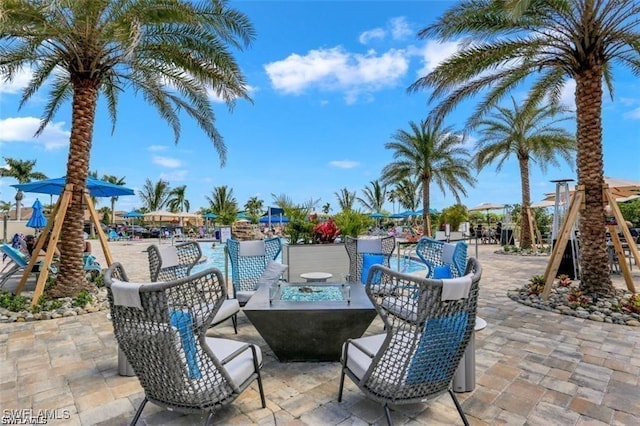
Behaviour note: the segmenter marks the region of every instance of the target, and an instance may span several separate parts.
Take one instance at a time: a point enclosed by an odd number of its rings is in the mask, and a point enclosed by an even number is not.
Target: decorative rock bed
[[[630,326],[640,326],[640,314],[627,311],[623,307],[629,300],[633,293],[623,290],[616,290],[616,295],[612,297],[599,297],[594,304],[592,297],[586,297],[582,303],[569,301],[569,296],[572,288],[577,289],[575,283],[568,287],[554,287],[551,292],[547,301],[543,300],[541,296],[536,294],[530,294],[527,285],[521,289],[508,292],[508,297],[517,302],[539,309],[590,320]]]
[[[75,316],[109,309],[107,297],[107,293],[105,288],[98,288],[96,293],[91,293],[93,300],[89,303],[82,307],[73,306],[73,298],[64,298],[56,299],[61,305],[60,307],[49,311],[32,312],[28,310],[24,310],[16,312],[0,307],[0,323],[25,322],[39,320],[45,320],[58,318]],[[22,295],[30,299],[33,297],[33,291],[28,292],[23,292]]]

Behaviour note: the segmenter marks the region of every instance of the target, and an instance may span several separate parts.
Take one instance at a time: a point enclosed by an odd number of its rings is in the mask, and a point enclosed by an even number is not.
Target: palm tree
[[[575,95],[577,126],[577,160],[578,184],[584,186],[584,200],[579,227],[582,242],[580,261],[581,276],[580,287],[587,294],[610,295],[614,290],[610,279],[607,251],[603,188],[602,106],[603,82],[607,85],[609,93],[613,93],[613,63],[622,64],[636,74],[640,74],[640,28],[638,24],[640,5],[636,0],[544,0],[512,1],[512,7],[505,8],[505,2],[490,0],[467,0],[453,7],[434,23],[418,32],[421,38],[435,37],[444,40],[460,38],[473,39],[475,43],[465,43],[461,49],[411,86],[410,92],[425,88],[433,89],[430,100],[443,99],[434,111],[440,119],[464,100],[480,92],[485,96],[470,119],[475,120],[492,108],[511,90],[526,80],[533,82],[528,98],[532,104],[547,96],[554,102],[558,102],[563,85],[572,78],[576,83]]]
[[[186,185],[182,185],[174,188],[170,190],[167,201],[167,206],[171,212],[188,212],[190,209],[190,202],[186,198]]]
[[[119,94],[126,86],[157,108],[160,116],[171,126],[177,143],[181,132],[180,118],[183,113],[194,119],[216,148],[223,166],[226,158],[226,146],[215,125],[215,117],[209,92],[213,92],[231,108],[238,97],[248,99],[247,85],[232,53],[250,45],[254,37],[254,29],[245,15],[231,8],[222,0],[197,2],[165,0],[61,1],[3,0],[0,23],[0,79],[10,81],[24,69],[33,68],[33,76],[22,93],[21,106],[45,85],[51,91],[36,135],[41,134],[64,102],[70,101],[72,114],[70,143],[66,173],[67,183],[79,189],[86,186],[98,96],[103,95],[112,122],[115,127]],[[83,214],[82,191],[74,191],[64,222],[58,279],[48,292],[51,297],[76,295],[86,284],[82,263]]]
[[[7,166],[6,168],[0,168],[0,177],[11,177],[15,179],[20,183],[27,183],[33,180],[42,180],[47,179],[47,176],[40,172],[32,171],[36,164],[37,160],[20,160],[7,157],[3,157]],[[18,189],[15,197],[16,203],[16,220],[21,220],[21,202],[24,197],[23,190]]]
[[[404,177],[396,184],[395,189],[397,199],[400,206],[408,210],[415,211],[417,208],[421,200],[419,193],[420,187],[420,180],[409,177]]]
[[[252,222],[253,223],[257,223],[261,215],[262,215],[264,202],[257,197],[253,196],[248,199],[244,206],[245,209]]]
[[[217,187],[214,187],[211,197],[207,196],[205,198],[210,202],[210,211],[216,214],[218,221],[227,225],[233,223],[238,212],[238,205],[233,193],[233,189],[229,188],[225,185]]]
[[[6,201],[0,201],[0,212],[2,212],[6,214],[12,209],[10,208],[14,205],[10,202]]]
[[[116,185],[123,186],[126,184],[125,177],[118,178],[116,176],[104,174],[102,180],[110,183]],[[116,196],[110,198],[111,206],[111,216],[112,224],[115,224],[115,204],[119,198]]]
[[[351,192],[347,188],[343,188],[338,192],[334,193],[338,201],[341,211],[351,211],[356,200],[356,191]]]
[[[387,186],[382,184],[377,180],[370,182],[369,186],[366,186],[363,190],[363,197],[358,197],[357,199],[365,208],[372,212],[381,212],[386,201],[387,195]]]
[[[284,193],[282,193],[277,195],[272,193],[271,195],[274,203],[276,207],[286,210],[294,207],[296,205],[295,204],[291,198],[291,197]]]
[[[388,201],[392,203],[392,213],[395,213],[395,203],[397,200],[397,193],[395,189],[392,189],[388,191]]]
[[[449,128],[440,129],[440,123],[432,123],[424,119],[419,125],[414,122],[409,123],[411,131],[399,130],[393,135],[393,140],[385,144],[385,148],[393,151],[394,161],[384,167],[382,173],[382,180],[388,184],[401,181],[403,178],[416,177],[422,190],[423,214],[423,235],[431,236],[431,223],[429,214],[430,204],[430,184],[435,182],[444,195],[447,188],[460,204],[460,194],[467,195],[465,183],[471,186],[475,185],[475,179],[471,174],[469,166],[470,154],[464,146],[465,139],[457,135]]]
[[[145,207],[151,211],[155,211],[160,210],[166,206],[170,196],[171,190],[168,182],[161,179],[158,182],[154,183],[147,177],[143,189],[138,191],[138,195],[142,201],[144,207]]]
[[[530,248],[532,243],[532,236],[528,225],[531,200],[530,193],[529,168],[531,160],[539,165],[542,171],[546,172],[548,164],[559,165],[555,156],[559,155],[570,164],[571,155],[575,150],[575,138],[563,128],[555,127],[555,123],[569,119],[566,117],[554,118],[559,114],[567,111],[552,105],[539,106],[526,102],[520,107],[512,96],[513,109],[505,107],[495,107],[494,112],[484,119],[479,120],[477,125],[480,129],[480,139],[477,144],[475,158],[478,171],[497,161],[496,171],[500,171],[506,160],[513,156],[517,158],[520,172],[522,205],[520,248]]]
[[[326,202],[322,207],[322,212],[325,214],[329,214],[330,210],[331,210],[331,206],[329,202]]]

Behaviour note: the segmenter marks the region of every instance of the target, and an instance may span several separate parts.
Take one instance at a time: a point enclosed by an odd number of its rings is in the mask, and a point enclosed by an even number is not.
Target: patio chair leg
[[[338,398],[338,402],[341,402],[342,398],[344,383],[345,374],[344,367],[343,367],[341,371],[341,377],[340,381]]]
[[[266,408],[266,403],[263,386],[261,375],[260,371],[258,369],[257,374],[257,378],[259,389],[260,396],[261,400],[262,408]]]
[[[206,426],[215,424],[213,423],[214,411],[209,412],[209,413],[205,422],[205,424]]]
[[[233,314],[231,318],[235,334],[238,334],[237,327],[237,314]]]
[[[465,415],[459,402],[452,389],[447,390],[451,396],[459,414],[460,414],[462,420],[465,426],[469,426],[469,423]]]
[[[149,400],[145,397],[141,403],[132,420],[130,424],[130,426],[135,426],[140,417],[145,406],[148,401]]]
[[[385,403],[384,406],[385,414],[387,422],[388,425],[391,426],[393,425],[393,422],[388,404]]]

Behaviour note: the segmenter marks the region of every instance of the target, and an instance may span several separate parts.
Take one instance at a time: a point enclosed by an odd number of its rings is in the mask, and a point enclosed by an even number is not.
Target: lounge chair
[[[0,249],[6,256],[9,261],[0,272],[0,288],[2,288],[11,277],[23,272],[28,265],[30,260],[28,256],[8,244],[0,244]],[[51,273],[57,273],[57,269],[54,265],[50,265],[49,269]],[[38,270],[41,263],[40,261],[34,265],[39,267],[33,272],[38,275]]]
[[[230,260],[232,272],[232,282],[234,294],[234,298],[238,300],[241,306],[245,304],[255,292],[259,282],[268,282],[278,278],[285,271],[286,265],[278,264],[275,260],[280,252],[282,247],[280,238],[271,238],[263,240],[245,241],[241,241],[229,238],[226,243],[227,254]]]
[[[390,405],[421,403],[448,391],[465,425],[469,424],[452,389],[452,380],[473,334],[476,318],[478,289],[482,268],[474,258],[469,258],[465,276],[455,279],[434,280],[401,273],[379,265],[373,265],[366,284],[366,292],[384,323],[386,333],[348,340],[344,345],[341,362],[342,368],[339,388],[338,401],[342,400],[345,375],[349,377],[366,396],[383,405],[388,424],[392,424]],[[381,295],[373,284],[383,280],[396,283],[396,288],[413,289],[411,296]]]
[[[105,278],[114,332],[118,344],[139,380],[145,396],[130,424],[136,424],[148,400],[162,407],[184,413],[208,412],[207,424],[211,423],[216,409],[232,402],[257,379],[263,409],[266,405],[260,371],[263,364],[260,346],[227,339],[206,337],[206,332],[226,298],[227,292],[225,283],[220,270],[213,268],[176,280],[144,284],[128,282],[126,274],[121,264],[116,262],[107,269]]]
[[[467,260],[467,245],[464,241],[460,241],[455,244],[437,240],[426,237],[421,237],[415,249],[417,255],[425,264],[428,270],[426,276],[428,278],[455,278],[463,275]]]
[[[370,267],[375,264],[380,264],[389,267],[391,257],[396,245],[396,240],[394,236],[389,236],[381,238],[355,238],[346,236],[344,244],[350,260],[349,267],[349,273],[347,277],[347,281],[352,282],[357,282],[366,283],[368,272]]]
[[[150,278],[152,282],[163,281],[171,281],[189,276],[193,267],[201,261],[202,255],[200,245],[196,242],[193,241],[166,247],[160,247],[154,244],[147,248],[149,264]],[[223,303],[212,322],[212,327],[231,318],[235,333],[237,334],[237,315],[240,310],[240,305],[236,299],[227,298]]]

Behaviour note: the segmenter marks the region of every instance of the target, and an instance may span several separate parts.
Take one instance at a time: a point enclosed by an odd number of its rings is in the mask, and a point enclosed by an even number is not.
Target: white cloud
[[[337,168],[348,169],[354,168],[360,165],[359,164],[359,163],[355,161],[347,160],[335,160],[329,162],[329,166]]]
[[[442,62],[457,52],[460,46],[458,42],[439,42],[430,39],[418,53],[422,58],[424,63],[423,67],[416,72],[421,77],[432,71]]]
[[[29,69],[19,71],[14,77],[12,81],[8,82],[4,80],[0,81],[0,93],[14,94],[18,93],[27,86],[32,76],[32,71],[29,67]]]
[[[182,162],[180,160],[173,158],[157,156],[155,156],[151,159],[153,163],[164,167],[171,168],[178,168],[182,166]]]
[[[410,26],[405,17],[398,17],[390,19],[391,33],[394,40],[401,40],[406,38],[414,34],[414,33]]]
[[[374,29],[363,32],[359,37],[359,42],[362,44],[368,44],[369,41],[377,39],[384,39],[386,35],[384,29],[380,28],[374,28]]]
[[[168,149],[168,147],[163,145],[150,145],[147,149],[149,150],[147,151],[156,152],[163,151],[167,149]]]
[[[355,54],[346,52],[341,46],[329,49],[310,50],[305,56],[293,54],[283,60],[267,64],[265,68],[274,89],[290,94],[300,94],[311,87],[326,91],[343,91],[347,93],[347,98],[352,100],[363,93],[370,93],[386,87],[394,87],[406,73],[408,68],[408,59],[406,51],[393,49],[379,55],[373,49],[364,54]]]
[[[168,173],[160,173],[160,179],[171,183],[176,182],[181,182],[185,181],[188,174],[188,170],[178,170]]]
[[[40,124],[40,119],[33,117],[12,117],[14,118],[0,119],[0,142],[34,143],[43,145],[46,150],[52,150],[62,148],[68,145],[71,132],[63,129],[65,122],[56,122],[48,124],[40,136],[33,137]]]
[[[640,108],[637,108],[624,114],[624,118],[636,119],[640,119]]]

